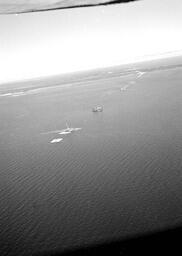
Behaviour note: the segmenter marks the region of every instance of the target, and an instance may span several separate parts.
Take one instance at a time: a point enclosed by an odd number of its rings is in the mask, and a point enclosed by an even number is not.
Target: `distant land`
[[[182,67],[182,55],[178,56],[171,56],[163,57],[156,59],[141,61],[133,63],[125,64],[103,68],[98,68],[91,70],[81,71],[63,74],[51,76],[38,77],[36,78],[4,83],[0,83],[0,93],[8,93],[12,91],[16,92],[29,90],[34,89],[59,86],[69,84],[81,83],[87,82],[91,80],[101,80],[114,77],[123,76],[129,75],[138,70],[142,72],[149,72],[178,68]]]

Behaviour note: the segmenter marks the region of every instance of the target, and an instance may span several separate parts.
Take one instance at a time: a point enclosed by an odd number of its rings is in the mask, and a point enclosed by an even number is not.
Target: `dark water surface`
[[[161,229],[182,223],[182,82],[181,68],[148,72],[139,77],[136,73],[125,76],[110,78],[100,81],[91,81],[84,84],[35,91],[29,94],[0,96],[0,255],[30,255],[36,252],[57,249],[62,250],[66,248],[110,240],[121,239],[129,235]],[[47,132],[65,128],[66,122],[73,127],[82,127],[80,131],[65,135]],[[92,113],[92,106],[102,105],[105,110],[101,113]],[[50,144],[51,139],[64,138],[60,143]],[[127,87],[123,92],[120,87]]]

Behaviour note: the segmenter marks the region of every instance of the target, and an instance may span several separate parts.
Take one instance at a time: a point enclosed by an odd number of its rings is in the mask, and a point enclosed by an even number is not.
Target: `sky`
[[[147,58],[155,58],[167,52],[178,52],[182,54],[182,0],[142,0],[133,3],[105,6],[62,10],[22,14],[0,15],[0,83],[46,76],[78,71],[112,66],[135,61]]]

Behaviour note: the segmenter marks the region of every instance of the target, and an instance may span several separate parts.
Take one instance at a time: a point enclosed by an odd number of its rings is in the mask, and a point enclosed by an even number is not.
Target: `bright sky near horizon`
[[[142,0],[136,2],[125,4],[106,6],[62,10],[14,15],[0,15],[0,83],[37,77],[64,73],[109,66],[118,65],[128,62],[133,62],[144,56],[153,55],[158,55],[167,52],[182,51],[182,0]]]

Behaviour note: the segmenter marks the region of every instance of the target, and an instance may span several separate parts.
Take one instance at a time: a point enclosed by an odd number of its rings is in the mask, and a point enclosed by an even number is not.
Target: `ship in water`
[[[67,123],[66,124],[66,128],[64,129],[51,131],[45,132],[41,134],[49,134],[56,133],[62,135],[66,135],[71,133],[77,131],[81,130],[83,128],[79,128],[69,127]]]
[[[58,143],[64,139],[61,138],[58,138],[51,140],[50,143]]]
[[[78,131],[82,129],[83,128],[77,128],[69,127],[67,123],[66,122],[66,127],[68,128],[59,131],[59,134],[64,135],[65,134],[69,134],[75,131]]]
[[[97,106],[93,108],[92,107],[92,112],[103,112],[103,107],[101,106]]]

